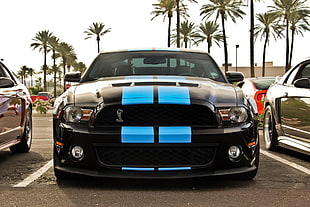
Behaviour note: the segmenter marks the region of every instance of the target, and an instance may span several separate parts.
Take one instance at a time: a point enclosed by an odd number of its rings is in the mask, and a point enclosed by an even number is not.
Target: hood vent
[[[134,85],[137,86],[143,86],[154,85],[158,85],[163,86],[161,85],[166,86],[176,86],[176,83],[174,82],[135,82]]]
[[[114,87],[127,87],[132,85],[132,82],[126,82],[124,83],[115,83],[111,85]]]
[[[179,82],[180,87],[181,86],[188,87],[197,87],[200,85],[197,83],[193,83]]]

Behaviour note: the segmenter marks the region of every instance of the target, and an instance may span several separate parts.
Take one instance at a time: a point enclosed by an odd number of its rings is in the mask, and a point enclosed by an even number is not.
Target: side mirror
[[[244,80],[244,76],[243,73],[239,72],[228,71],[227,73],[226,71],[226,77],[230,83],[232,83],[242,81]]]
[[[15,85],[14,81],[8,78],[4,77],[0,77],[0,88],[6,88],[13,87]]]
[[[310,79],[308,78],[299,78],[301,79],[297,79],[294,83],[294,86],[298,88],[303,88],[310,89]]]
[[[81,73],[79,72],[71,72],[66,74],[64,79],[66,80],[64,81],[71,82],[79,82],[81,79]]]

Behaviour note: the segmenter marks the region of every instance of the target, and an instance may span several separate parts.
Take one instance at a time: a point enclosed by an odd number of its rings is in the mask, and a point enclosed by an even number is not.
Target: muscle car
[[[230,83],[243,80],[243,74],[231,72],[224,75],[216,63],[207,53],[189,50],[169,49],[144,49],[103,52],[98,55],[82,77],[77,73],[66,74],[65,81],[76,82],[55,101],[55,110],[53,116],[54,148],[54,168],[55,174],[58,179],[66,178],[72,174],[105,177],[151,178],[177,178],[200,177],[223,175],[239,175],[243,178],[250,179],[254,178],[258,169],[259,157],[259,142],[257,130],[257,110],[245,96],[240,88]]]
[[[276,150],[280,147],[284,147],[305,154],[310,155],[310,79],[310,58],[299,63],[285,74],[282,78],[270,87],[267,93],[265,104],[264,125],[264,137],[267,150]]]
[[[0,61],[0,151],[8,148],[15,153],[24,153],[29,151],[31,146],[32,138],[32,104],[29,92],[25,86],[21,84],[11,71]]]

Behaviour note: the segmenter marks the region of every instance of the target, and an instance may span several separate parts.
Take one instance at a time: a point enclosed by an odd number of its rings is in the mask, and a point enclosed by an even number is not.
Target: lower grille
[[[130,167],[171,167],[175,166],[202,167],[206,167],[212,163],[215,155],[216,148],[215,146],[191,147],[186,146],[173,147],[169,146],[165,147],[148,147],[144,146],[142,147],[97,147],[97,155],[100,161],[104,166],[117,167],[121,167],[125,166]]]

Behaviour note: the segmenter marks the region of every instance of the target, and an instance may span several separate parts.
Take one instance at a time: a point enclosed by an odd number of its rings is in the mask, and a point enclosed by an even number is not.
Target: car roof
[[[174,52],[184,52],[201,53],[208,54],[207,52],[199,50],[188,49],[172,48],[134,48],[132,49],[123,49],[115,50],[105,51],[101,51],[100,54],[108,53],[125,52],[133,52],[150,51],[157,51]]]

